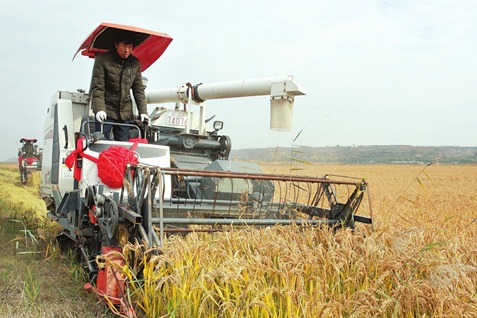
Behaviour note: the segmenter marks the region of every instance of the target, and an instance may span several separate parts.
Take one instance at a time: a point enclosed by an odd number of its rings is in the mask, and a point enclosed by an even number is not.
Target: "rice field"
[[[139,317],[477,317],[477,190],[477,166],[451,166],[437,165],[361,165],[353,166],[329,165],[319,166],[305,165],[294,167],[293,174],[321,176],[325,174],[347,175],[364,178],[369,184],[375,230],[361,224],[356,231],[342,230],[335,232],[326,228],[301,228],[293,226],[283,227],[233,229],[213,234],[193,233],[186,236],[175,235],[167,238],[162,253],[139,246],[129,245],[124,248],[126,263],[121,269],[126,277],[128,298]],[[262,166],[267,173],[290,174],[290,167],[283,163]],[[370,215],[369,201],[364,201],[359,214]],[[33,212],[37,207],[26,207]]]
[[[162,256],[146,252],[140,267],[144,269],[141,278],[136,276],[138,265],[130,264],[125,269],[133,302],[141,313],[149,317],[473,317],[477,316],[477,181],[477,166],[425,166],[391,165],[387,166],[303,166],[293,174],[318,175],[330,174],[349,175],[365,178],[370,184],[374,221],[374,231],[362,225],[357,231],[343,230],[335,233],[325,228],[299,228],[295,227],[251,228],[212,234],[191,234],[185,237],[174,236],[167,239]],[[290,171],[287,165],[270,165],[263,168],[268,172],[286,174]],[[363,202],[361,213],[370,214],[368,202]],[[137,251],[139,247],[129,246],[124,251]]]

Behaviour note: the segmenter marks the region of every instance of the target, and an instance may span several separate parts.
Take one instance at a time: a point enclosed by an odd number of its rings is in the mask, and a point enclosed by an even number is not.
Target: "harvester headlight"
[[[217,131],[222,130],[223,128],[223,122],[221,121],[214,121],[213,126],[214,130]]]

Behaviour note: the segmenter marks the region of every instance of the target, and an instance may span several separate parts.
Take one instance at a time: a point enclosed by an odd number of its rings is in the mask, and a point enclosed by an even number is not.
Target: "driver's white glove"
[[[150,122],[150,119],[148,115],[146,114],[140,114],[140,118],[141,122],[148,121],[146,122]]]
[[[102,111],[100,111],[96,113],[96,120],[101,123],[103,123],[104,120],[106,120],[107,116],[106,112]]]

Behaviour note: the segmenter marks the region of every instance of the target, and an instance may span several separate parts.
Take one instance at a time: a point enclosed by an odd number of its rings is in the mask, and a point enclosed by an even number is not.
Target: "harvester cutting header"
[[[121,297],[120,292],[109,289],[108,281],[112,280],[104,268],[99,270],[94,261],[97,255],[120,249],[125,242],[139,242],[148,246],[162,246],[166,232],[178,232],[215,230],[228,225],[261,225],[290,224],[344,226],[354,228],[356,222],[371,224],[371,217],[355,215],[368,186],[361,179],[328,176],[320,177],[291,176],[264,174],[257,164],[230,160],[231,137],[220,134],[224,124],[220,121],[210,122],[215,117],[206,115],[206,100],[261,96],[270,96],[270,129],[290,131],[295,98],[306,93],[294,80],[292,75],[257,79],[217,83],[184,84],[164,89],[148,89],[144,95],[148,104],[156,106],[145,118],[149,121],[141,122],[137,116],[130,123],[98,122],[98,116],[93,112],[90,93],[58,91],[53,95],[45,124],[41,194],[48,206],[48,216],[64,227],[60,240],[75,247],[91,274],[92,282],[97,284],[98,290],[109,297]],[[131,32],[134,39],[132,54],[138,58],[143,72],[161,56],[173,39],[165,34],[123,25],[103,23],[91,33],[77,51],[92,58],[108,50],[117,32]],[[105,125],[122,126],[130,133],[127,141],[118,141],[113,134],[103,134]],[[202,225],[199,229],[190,225]]]

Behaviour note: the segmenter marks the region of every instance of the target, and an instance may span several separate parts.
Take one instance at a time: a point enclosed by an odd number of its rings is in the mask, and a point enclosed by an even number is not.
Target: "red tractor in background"
[[[34,145],[37,141],[37,139],[25,138],[21,138],[19,143],[22,143],[22,147],[18,150],[18,159],[21,183],[24,184],[27,182],[28,174],[33,171],[41,170],[41,162],[42,152],[38,145]]]

